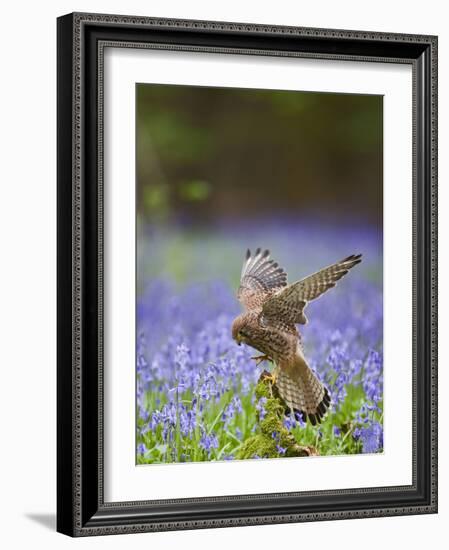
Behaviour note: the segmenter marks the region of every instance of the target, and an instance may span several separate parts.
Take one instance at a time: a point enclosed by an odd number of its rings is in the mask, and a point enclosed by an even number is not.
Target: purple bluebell
[[[363,453],[375,453],[380,451],[383,447],[383,430],[382,425],[378,422],[372,422],[371,424],[365,427],[359,428],[356,435],[361,440],[362,444],[362,449]]]
[[[145,455],[148,451],[145,444],[143,443],[139,443],[137,447],[137,453],[140,455]]]

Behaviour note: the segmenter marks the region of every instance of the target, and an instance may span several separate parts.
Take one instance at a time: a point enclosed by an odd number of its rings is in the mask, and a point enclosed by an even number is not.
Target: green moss
[[[236,458],[241,459],[254,458],[258,457],[263,458],[273,458],[279,456],[276,449],[276,444],[274,440],[263,434],[258,434],[247,439],[243,444],[236,456]]]
[[[269,380],[268,379],[264,380],[262,378],[257,385],[255,389],[255,394],[257,399],[259,400],[262,398],[270,399],[272,396],[272,386]]]
[[[263,409],[264,413],[261,419],[259,412],[257,416],[258,424],[256,430],[256,434],[245,440],[238,452],[236,454],[236,459],[243,459],[259,457],[262,458],[275,458],[283,456],[308,456],[318,454],[315,448],[302,446],[297,443],[294,437],[285,427],[283,423],[285,415],[285,407],[281,400],[276,396],[270,380],[266,376],[264,372],[255,389],[255,394],[258,401],[262,401]],[[282,448],[286,452],[279,452],[278,448]]]

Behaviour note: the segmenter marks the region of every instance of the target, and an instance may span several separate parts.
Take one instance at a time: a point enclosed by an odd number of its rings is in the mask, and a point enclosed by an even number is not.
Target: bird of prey
[[[331,401],[328,390],[317,377],[309,366],[304,356],[297,324],[306,324],[308,321],[304,311],[308,303],[335,286],[337,281],[343,277],[353,267],[361,262],[361,254],[350,256],[294,283],[287,284],[287,274],[277,263],[270,259],[270,251],[258,248],[253,256],[248,249],[242,270],[240,285],[237,296],[245,311],[235,319],[232,326],[232,337],[239,345],[243,342],[264,354],[254,358],[257,364],[265,359],[276,364],[270,377],[273,386],[290,411],[298,411],[314,425],[322,420]]]

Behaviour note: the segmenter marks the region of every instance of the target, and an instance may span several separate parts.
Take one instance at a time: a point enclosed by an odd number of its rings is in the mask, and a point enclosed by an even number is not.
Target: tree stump
[[[255,389],[255,394],[258,402],[263,404],[257,412],[257,426],[255,434],[244,441],[242,446],[236,454],[237,459],[316,456],[320,454],[315,447],[299,445],[293,435],[284,425],[286,409],[285,405],[277,395],[276,388],[268,377],[268,372],[264,370]]]

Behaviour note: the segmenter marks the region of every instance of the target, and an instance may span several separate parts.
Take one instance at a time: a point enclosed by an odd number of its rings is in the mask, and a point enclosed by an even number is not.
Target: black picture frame
[[[431,36],[276,26],[75,13],[58,18],[57,94],[58,188],[58,261],[57,299],[58,303],[57,450],[57,530],[70,536],[83,536],[165,530],[189,529],[427,513],[437,513],[437,37]],[[102,110],[102,48],[105,43],[126,47],[136,45],[190,50],[219,51],[234,54],[298,56],[328,59],[408,63],[413,69],[413,295],[413,396],[413,484],[406,486],[290,493],[152,501],[133,502],[105,503],[103,497],[103,365],[102,361],[103,263]]]

